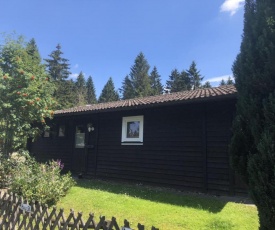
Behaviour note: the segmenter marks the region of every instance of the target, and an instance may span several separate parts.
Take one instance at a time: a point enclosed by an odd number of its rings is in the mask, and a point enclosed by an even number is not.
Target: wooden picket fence
[[[47,205],[43,205],[37,202],[29,202],[23,198],[11,193],[0,192],[0,230],[22,230],[20,229],[28,230],[37,230],[41,229],[45,230],[47,229],[54,230],[56,229],[61,230],[88,229],[93,229],[100,230],[98,229],[109,230],[119,230],[123,229],[128,230],[132,229],[128,221],[124,220],[123,226],[119,227],[115,217],[110,220],[106,220],[105,216],[101,216],[98,223],[95,221],[94,214],[90,212],[88,219],[84,222],[81,211],[76,214],[71,208],[69,216],[66,219],[65,214],[63,209],[58,210],[54,207],[51,211]],[[145,226],[139,223],[137,227],[138,230],[144,230]],[[151,230],[160,230],[152,226]]]

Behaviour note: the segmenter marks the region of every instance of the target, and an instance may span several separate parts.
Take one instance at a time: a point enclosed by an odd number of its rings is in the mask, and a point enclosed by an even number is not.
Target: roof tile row
[[[185,91],[174,93],[161,95],[138,98],[131,99],[105,103],[93,104],[84,106],[80,106],[62,110],[55,111],[55,115],[60,114],[76,113],[92,111],[99,111],[111,109],[117,109],[131,107],[137,107],[146,105],[163,104],[167,104],[175,102],[195,101],[199,99],[203,99],[207,100],[220,97],[236,95],[237,91],[234,85],[226,85],[228,86],[223,86],[212,88],[200,89],[189,91]]]

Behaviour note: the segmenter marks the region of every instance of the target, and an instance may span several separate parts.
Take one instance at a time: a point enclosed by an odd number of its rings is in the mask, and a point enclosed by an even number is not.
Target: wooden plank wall
[[[208,189],[208,193],[211,193],[223,195],[228,195],[233,193],[234,187],[233,189],[234,184],[230,185],[231,178],[233,173],[230,167],[228,148],[230,143],[232,119],[234,111],[234,104],[221,103],[219,104],[209,104],[207,107],[207,123],[206,127],[207,139],[207,173]]]
[[[50,137],[43,137],[43,135],[30,145],[30,151],[33,156],[35,156],[36,159],[41,162],[46,162],[53,159],[54,160],[60,159],[61,161],[64,165],[64,170],[67,171],[71,169],[72,143],[73,143],[72,136],[73,135],[68,135],[72,132],[71,127],[67,121],[62,120],[60,123],[57,121],[54,123],[59,124],[66,124],[66,133],[65,137],[60,137],[51,135]],[[59,126],[55,126],[56,130]]]
[[[75,116],[74,121],[70,123],[69,134],[66,138],[42,138],[32,145],[32,152],[39,153],[35,156],[40,160],[52,159],[60,159],[65,163],[65,167],[69,169],[71,165],[71,159],[73,152],[74,134],[74,125],[80,121],[93,122],[95,129],[89,142],[95,147],[87,149],[87,176],[108,179],[128,181],[176,188],[186,190],[224,195],[242,194],[245,190],[245,186],[233,172],[230,168],[228,150],[228,146],[231,135],[231,125],[235,109],[234,100],[226,102],[211,102],[196,104],[189,104],[156,108],[132,110]],[[121,145],[122,116],[137,116],[144,115],[144,136],[143,145]]]
[[[101,116],[99,134],[97,164],[97,176],[107,178],[131,180],[137,182],[170,186],[190,190],[203,191],[203,180],[204,176],[203,167],[203,160],[201,148],[202,142],[202,137],[201,132],[202,126],[200,109],[192,106],[183,106],[177,109],[169,107],[162,109],[154,109],[135,112],[134,111]],[[144,141],[142,146],[129,146],[121,145],[121,132],[122,116],[144,115]]]

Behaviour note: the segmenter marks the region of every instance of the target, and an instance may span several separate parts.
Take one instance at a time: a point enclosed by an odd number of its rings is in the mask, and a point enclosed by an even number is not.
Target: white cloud
[[[244,4],[245,0],[225,0],[223,4],[221,5],[220,10],[222,12],[230,12],[230,14],[231,16],[235,14]]]
[[[69,78],[72,79],[76,79],[78,77],[79,73],[73,73],[71,74],[70,74]]]
[[[77,64],[76,64],[72,67],[76,69],[80,66]]]
[[[71,79],[76,80],[80,73],[73,73],[69,75],[69,79]],[[82,72],[82,73],[84,76],[85,79],[86,74]]]
[[[203,84],[207,81],[211,83],[216,83],[220,83],[222,80],[227,81],[229,77],[233,80],[234,80],[233,76],[230,74],[226,75],[220,76],[219,77],[215,77],[205,80],[205,82]],[[215,85],[217,84],[213,84]]]

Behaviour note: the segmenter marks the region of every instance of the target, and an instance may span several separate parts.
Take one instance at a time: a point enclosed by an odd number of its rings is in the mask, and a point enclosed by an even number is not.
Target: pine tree
[[[150,81],[148,72],[150,67],[142,52],[136,57],[134,65],[131,68],[130,74],[129,74],[132,84],[134,92],[134,97],[140,97],[149,96],[151,92]]]
[[[200,88],[201,84],[202,81],[204,77],[201,77],[200,73],[201,72],[197,70],[197,68],[196,64],[193,60],[188,70],[187,71],[188,74],[191,82],[191,87],[192,85],[193,90]]]
[[[119,91],[122,95],[122,99],[130,99],[135,97],[134,94],[134,90],[132,82],[129,77],[128,74],[124,79],[122,83],[122,87],[119,90]]]
[[[110,77],[106,84],[105,85],[102,91],[98,101],[100,103],[115,101],[119,100],[119,96],[117,92],[116,90],[115,92],[115,89],[113,81],[111,77]]]
[[[87,94],[87,91],[85,79],[83,74],[82,71],[81,71],[77,78],[75,83],[76,95],[77,95],[76,100],[76,106],[79,106],[87,104],[86,98]]]
[[[155,65],[149,77],[151,86],[151,95],[158,95],[162,94],[163,90],[163,87],[161,83],[161,77],[158,72],[157,67],[156,69]]]
[[[260,229],[274,229],[275,223],[275,148],[274,142],[275,138],[275,70],[274,66],[275,60],[275,5],[273,0],[246,0],[245,4],[244,27],[240,52],[237,57],[233,65],[233,72],[235,80],[235,84],[238,91],[237,112],[233,125],[233,135],[230,147],[230,152],[233,166],[237,172],[241,175],[247,183],[250,191],[251,196],[258,209],[260,224]]]
[[[95,90],[94,84],[91,76],[89,76],[86,83],[87,92],[86,99],[88,104],[93,104],[97,103],[96,95]]]
[[[56,47],[56,51],[55,49],[49,56],[50,57],[49,59],[45,59],[47,68],[49,73],[53,80],[64,80],[68,78],[71,73],[69,70],[69,68],[68,59],[62,57],[63,53],[61,50],[61,46],[59,43]]]

